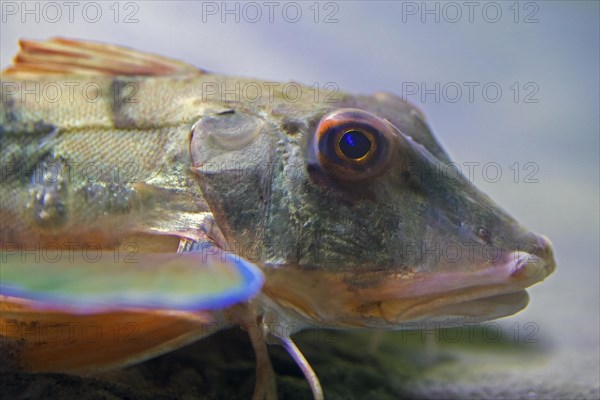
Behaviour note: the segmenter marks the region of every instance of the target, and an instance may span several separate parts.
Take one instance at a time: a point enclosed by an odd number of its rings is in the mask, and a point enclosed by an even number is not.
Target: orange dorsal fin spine
[[[3,76],[20,79],[33,79],[48,76],[63,76],[67,75],[90,76],[175,76],[196,75],[204,73],[202,70],[183,62],[118,46],[93,42],[59,38],[54,38],[42,41],[28,40],[20,40],[20,50],[13,60],[13,65],[2,72]]]

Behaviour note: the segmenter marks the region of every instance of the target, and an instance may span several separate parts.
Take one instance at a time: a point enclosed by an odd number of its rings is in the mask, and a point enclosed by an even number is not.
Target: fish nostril
[[[545,259],[548,255],[548,253],[552,251],[551,249],[552,245],[551,245],[549,240],[543,236],[537,236],[536,234],[534,241],[530,245],[531,253],[541,258]]]
[[[549,249],[551,246],[550,242],[544,237],[533,234],[529,234],[521,241],[517,242],[517,248],[525,252],[538,257],[542,259],[546,259],[550,251]]]
[[[535,254],[544,259],[554,258],[553,257],[553,253],[552,244],[548,238],[542,235],[538,236],[537,237],[537,241],[536,250]]]
[[[487,244],[491,243],[491,233],[484,227],[479,227],[477,230],[477,235],[480,239],[484,240]]]

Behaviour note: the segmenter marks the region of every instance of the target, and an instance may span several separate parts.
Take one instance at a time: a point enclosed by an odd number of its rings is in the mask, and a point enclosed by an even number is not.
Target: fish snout
[[[554,272],[556,264],[554,257],[553,245],[547,237],[543,235],[535,235],[534,239],[528,247],[526,251],[514,251],[513,256],[514,263],[511,277],[517,279],[524,279],[533,283],[538,282],[544,279]]]
[[[553,258],[553,246],[550,240],[544,235],[537,235],[537,239],[536,254],[542,258],[546,259],[549,258]]]
[[[547,276],[554,272],[556,268],[556,262],[555,262],[553,246],[551,242],[547,237],[543,235],[538,235],[538,243],[537,250],[534,254],[541,259],[545,261],[544,272],[545,270]]]

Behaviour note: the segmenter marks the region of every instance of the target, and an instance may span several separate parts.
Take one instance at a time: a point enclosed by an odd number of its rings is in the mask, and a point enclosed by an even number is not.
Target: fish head
[[[198,181],[230,250],[261,267],[266,276],[264,291],[269,308],[288,315],[290,320],[339,328],[370,327],[401,329],[422,321],[445,325],[492,319],[512,314],[524,308],[528,302],[526,288],[546,278],[556,268],[549,239],[530,232],[474,186],[449,157],[432,134],[422,113],[412,105],[393,95],[377,93],[371,96],[344,96],[338,103],[315,106],[287,105],[253,109],[234,105],[231,110],[202,118],[192,129],[191,154]]]

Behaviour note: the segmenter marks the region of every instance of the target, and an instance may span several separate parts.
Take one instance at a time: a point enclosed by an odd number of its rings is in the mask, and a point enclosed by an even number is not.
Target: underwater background
[[[370,1],[274,2],[273,15],[264,3],[182,1],[78,2],[71,16],[63,2],[56,2],[56,10],[44,7],[44,2],[1,2],[0,67],[6,67],[18,49],[18,38],[71,37],[113,43],[186,61],[208,71],[278,81],[294,80],[323,88],[332,83],[345,92],[365,94],[383,90],[402,96],[423,109],[438,139],[466,174],[471,165],[473,182],[532,231],[547,235],[553,242],[558,268],[547,280],[529,290],[530,305],[518,315],[464,329],[412,332],[305,332],[298,335],[298,344],[322,381],[326,398],[599,398],[600,354],[599,158],[600,148],[600,2],[592,1],[452,2]],[[0,374],[0,397],[13,398],[249,398],[254,384],[254,358],[247,337],[235,328],[178,351],[124,370],[84,378],[55,374],[32,375],[5,371]],[[305,398],[311,394],[298,369],[281,348],[271,347],[281,398]]]

